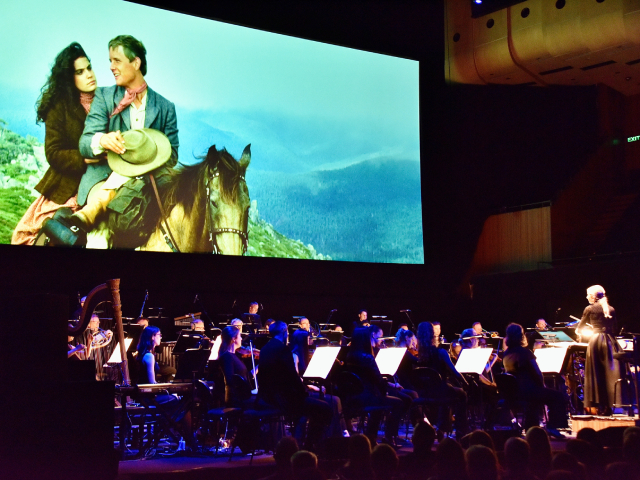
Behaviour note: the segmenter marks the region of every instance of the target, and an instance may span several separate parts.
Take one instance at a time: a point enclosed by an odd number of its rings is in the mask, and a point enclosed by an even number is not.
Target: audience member
[[[277,445],[273,456],[276,463],[276,472],[269,476],[263,478],[260,480],[288,480],[292,479],[291,457],[299,450],[298,444],[295,438],[290,436],[286,436],[281,438]]]
[[[604,474],[604,467],[603,460],[597,447],[584,440],[576,439],[572,439],[567,442],[566,447],[566,452],[572,455],[587,468],[588,478],[595,479],[600,479]]]
[[[575,476],[576,480],[586,480],[586,470],[583,464],[582,464],[572,455],[564,451],[554,454],[552,461],[552,470],[563,470],[571,472]]]
[[[469,480],[498,480],[498,464],[495,452],[491,449],[483,445],[472,445],[465,453],[466,461],[467,475]]]
[[[516,437],[512,437],[505,442],[504,451],[504,472],[502,480],[534,480],[537,478],[531,471],[529,467],[530,457],[530,449],[529,445],[525,440]]]
[[[444,438],[439,444],[436,450],[436,475],[430,479],[437,480],[464,480],[467,478],[464,451],[459,443],[451,438]]]
[[[400,457],[400,468],[407,478],[418,478],[422,477],[426,478],[432,473],[435,463],[435,455],[432,450],[436,437],[436,431],[427,421],[419,421],[414,427],[412,439],[413,447],[413,451],[406,455]]]
[[[482,430],[475,430],[469,434],[464,437],[461,442],[462,446],[467,448],[474,445],[482,445],[487,447],[494,451],[496,450],[493,440],[490,435],[486,432]]]
[[[300,450],[291,456],[292,480],[310,480],[323,479],[324,477],[318,469],[318,461],[317,457],[314,453],[304,450]]]
[[[552,465],[552,458],[550,442],[547,432],[542,427],[532,427],[527,430],[525,438],[530,447],[529,456],[529,466],[532,473],[539,478],[545,478],[547,474],[551,471]]]
[[[615,462],[608,465],[605,470],[604,480],[619,480],[623,479],[628,480],[640,480],[640,472],[638,471],[636,466],[629,462]]]
[[[356,434],[349,438],[348,447],[348,460],[346,464],[338,470],[338,477],[347,480],[370,480],[375,476],[371,464],[371,444],[369,438],[362,434]]]
[[[636,469],[640,463],[640,428],[636,427],[628,427],[623,434],[623,455],[625,460],[635,465]]]
[[[391,480],[396,473],[399,462],[398,457],[393,447],[387,444],[378,444],[373,450],[371,454],[371,465],[377,480]]]

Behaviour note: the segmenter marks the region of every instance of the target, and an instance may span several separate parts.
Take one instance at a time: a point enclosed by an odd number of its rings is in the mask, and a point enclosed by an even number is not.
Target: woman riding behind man
[[[76,198],[80,180],[88,164],[98,161],[83,158],[78,149],[79,139],[83,131],[86,117],[90,109],[97,83],[89,58],[79,43],[73,42],[57,55],[48,78],[36,104],[36,122],[45,122],[45,155],[50,167],[35,188],[41,195],[33,202],[15,228],[11,244],[33,244],[44,220],[52,217],[61,207],[67,207],[74,211],[78,209]]]

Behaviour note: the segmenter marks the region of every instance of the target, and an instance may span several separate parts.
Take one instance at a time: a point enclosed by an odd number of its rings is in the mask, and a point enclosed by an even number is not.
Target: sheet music
[[[460,353],[458,360],[455,366],[456,370],[460,373],[469,373],[482,374],[488,362],[493,349],[494,348],[474,348],[470,349],[463,349]]]
[[[550,348],[542,348],[534,350],[534,354],[539,367],[542,373],[560,373],[562,368],[567,351],[567,347],[554,347]]]
[[[392,347],[390,348],[386,348],[380,349],[375,359],[381,374],[386,375],[395,375],[407,349],[406,347]]]
[[[319,378],[326,379],[330,371],[333,366],[341,347],[329,346],[322,347],[317,347],[303,375],[304,378]]]
[[[122,361],[120,351],[119,344],[117,341],[115,344],[114,350],[112,354],[107,363],[122,363]],[[125,353],[129,348],[133,340],[132,338],[126,338],[124,339],[125,343]]]
[[[219,350],[221,343],[221,335],[218,335],[214,341],[211,348],[211,353],[208,361],[217,360],[219,356]]]

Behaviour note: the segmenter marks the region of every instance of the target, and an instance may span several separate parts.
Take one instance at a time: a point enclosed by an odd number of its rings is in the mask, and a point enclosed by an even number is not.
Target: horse
[[[163,209],[167,216],[166,223],[160,217],[157,227],[148,240],[139,250],[155,251],[206,252],[217,254],[242,255],[246,253],[248,246],[248,213],[250,205],[250,199],[245,175],[251,159],[250,144],[244,149],[238,162],[225,149],[217,150],[215,146],[210,147],[205,158],[201,163],[176,170],[162,199]],[[169,232],[173,234],[174,245]]]
[[[224,148],[218,151],[214,145],[210,147],[207,154],[199,164],[171,170],[161,198],[162,209],[158,209],[158,202],[154,197],[143,221],[151,227],[151,233],[144,244],[135,249],[146,251],[203,252],[232,255],[245,255],[248,247],[248,215],[250,200],[245,174],[251,160],[250,143],[244,149],[238,162]],[[87,235],[87,247],[105,249],[113,246],[115,219],[102,214],[95,226]],[[42,231],[36,242],[37,245],[54,245]],[[89,198],[96,194],[102,186],[103,181],[92,188]]]

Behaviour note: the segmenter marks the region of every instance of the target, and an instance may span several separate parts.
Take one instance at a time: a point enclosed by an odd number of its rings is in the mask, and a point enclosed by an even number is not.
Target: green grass
[[[0,189],[0,244],[6,244],[10,243],[13,231],[21,218],[33,201],[34,199],[30,194],[29,190],[22,187],[10,187],[12,188]]]

